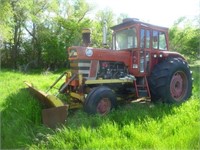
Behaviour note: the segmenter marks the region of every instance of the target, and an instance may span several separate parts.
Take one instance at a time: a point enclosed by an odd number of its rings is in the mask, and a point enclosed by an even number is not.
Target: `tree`
[[[0,37],[7,37],[7,42],[5,43],[3,48],[6,53],[6,57],[4,57],[3,62],[4,66],[12,67],[15,69],[23,65],[30,66],[30,64],[34,64],[38,67],[47,67],[51,64],[60,64],[66,60],[66,48],[74,44],[80,45],[81,41],[81,30],[85,27],[89,27],[90,23],[90,19],[86,18],[86,15],[91,11],[92,7],[84,0],[45,0],[47,1],[41,0],[14,0],[16,1],[10,0],[6,1],[1,1],[0,4],[1,12],[0,16],[5,15],[8,8],[11,13],[8,17],[0,18],[0,27],[10,27],[0,31]],[[7,24],[9,20],[11,23],[11,25]]]
[[[7,1],[0,1],[0,30],[1,28],[0,33],[0,38],[1,42],[3,42],[9,40],[9,39],[11,36],[10,31],[11,33],[11,24],[12,24],[10,19],[13,13],[12,10],[10,3]]]
[[[121,13],[118,17],[117,20],[118,25],[119,24],[123,22],[123,19],[128,18],[128,14]]]
[[[51,4],[50,5],[51,1],[33,0],[31,0],[26,3],[29,4],[25,6],[27,6],[27,19],[23,27],[27,32],[31,38],[31,59],[27,61],[32,62],[34,61],[37,67],[42,65],[42,49],[43,49],[41,45],[40,32],[44,32],[41,30],[40,30],[45,24],[47,19],[47,15],[46,14],[50,9],[52,5]]]
[[[64,6],[66,7],[62,7],[62,12],[58,11],[50,24],[51,24],[49,28],[44,27],[43,34],[45,30],[47,35],[47,39],[43,42],[42,43],[43,48],[44,46],[43,56],[46,64],[51,64],[58,67],[58,66],[62,66],[63,62],[65,61],[65,65],[68,65],[68,60],[66,54],[66,50],[69,46],[76,45],[81,45],[82,38],[81,37],[81,32],[83,28],[87,28],[91,24],[89,19],[86,17],[88,13],[92,10],[92,7],[83,0],[78,0],[74,1],[60,1],[58,5],[61,6],[65,5]]]
[[[87,16],[91,11],[94,6],[86,2],[86,0],[25,0],[2,0],[0,3],[0,27],[4,29],[0,31],[0,40],[3,37],[4,42],[1,48],[4,53],[2,61],[3,66],[12,68],[17,69],[21,66],[26,66],[26,68],[32,64],[33,64],[37,67],[47,67],[52,66],[53,63],[55,67],[63,66],[64,62],[68,63],[66,50],[69,46],[82,44],[82,29],[87,28],[92,28],[92,40],[93,46],[98,47],[102,47],[102,31],[104,22],[106,21],[108,29],[114,24],[115,19],[112,10],[108,9],[103,10],[98,12],[94,21],[91,21]],[[107,35],[108,43],[111,43],[112,34],[111,30],[108,30]]]
[[[199,55],[199,50],[200,28],[193,25],[191,21],[186,19],[185,17],[182,17],[178,19],[170,29],[169,33],[170,45],[170,49],[174,50],[181,53],[182,54],[187,58],[192,61],[198,59]]]
[[[11,33],[10,35],[11,30],[11,26],[10,17],[11,17],[13,12],[12,11],[10,4],[9,5],[8,1],[0,1],[0,30],[1,28],[0,33],[0,69],[1,71],[1,66],[2,62],[3,54],[5,54],[5,51],[3,51],[4,42],[9,40],[11,37]]]
[[[5,59],[4,64],[11,67],[15,69],[19,66],[20,60],[20,56],[22,51],[22,47],[21,46],[23,42],[23,38],[24,34],[23,30],[23,26],[25,23],[27,18],[28,2],[30,1],[22,0],[15,1],[13,0],[10,0],[6,1],[6,3],[2,1],[3,6],[9,6],[10,9],[12,13],[11,12],[7,19],[7,20],[11,21],[9,22],[4,21],[4,22],[9,29],[10,27],[10,32],[11,30],[9,37],[4,43],[4,50],[8,57],[6,58]]]
[[[109,45],[107,46],[111,46],[112,36],[112,32],[109,28],[113,26],[115,22],[115,18],[114,14],[111,9],[107,8],[106,9],[98,11],[96,15],[95,21],[93,22],[92,31],[92,43],[94,47],[103,47],[102,39],[103,35],[103,30],[104,22],[106,22],[107,28],[107,42]]]

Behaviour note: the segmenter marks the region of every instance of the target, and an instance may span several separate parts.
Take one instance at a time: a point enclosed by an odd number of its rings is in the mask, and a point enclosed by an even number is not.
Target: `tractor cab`
[[[154,65],[158,63],[164,59],[164,57],[168,57],[169,52],[168,51],[169,48],[168,43],[168,28],[157,26],[142,22],[137,19],[131,18],[125,18],[122,23],[112,27],[110,28],[113,30],[113,34],[112,49],[118,51],[130,51],[131,53],[132,59],[130,60],[132,65],[129,67],[131,73],[137,76],[140,76],[149,75]]]
[[[137,19],[132,18],[128,18],[123,20],[123,23],[120,24],[112,27],[111,29],[114,31],[113,36],[113,43],[112,48],[115,50],[121,50],[137,48],[147,49],[162,50],[168,50],[168,28],[162,27],[157,26],[149,24],[142,22]]]

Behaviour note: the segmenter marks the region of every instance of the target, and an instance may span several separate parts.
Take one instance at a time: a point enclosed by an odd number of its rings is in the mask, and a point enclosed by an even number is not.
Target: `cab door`
[[[150,55],[151,47],[151,30],[147,28],[141,28],[140,31],[140,37],[138,38],[140,38],[139,42],[140,40],[140,44],[139,47],[140,45],[139,58],[139,71],[140,75],[148,75],[150,72],[150,63],[151,59]]]

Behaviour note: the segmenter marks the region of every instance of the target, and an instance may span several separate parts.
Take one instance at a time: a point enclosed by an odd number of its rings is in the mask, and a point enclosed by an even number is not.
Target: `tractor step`
[[[139,96],[142,97],[148,97],[148,91],[145,89],[139,89],[138,92]]]
[[[147,97],[151,98],[150,90],[148,84],[146,76],[144,76],[144,83],[140,85],[136,83],[138,82],[134,81],[134,84],[136,92],[137,97]]]

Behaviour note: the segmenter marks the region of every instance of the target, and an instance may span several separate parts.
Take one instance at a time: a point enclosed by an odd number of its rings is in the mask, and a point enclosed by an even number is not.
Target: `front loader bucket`
[[[56,126],[60,124],[64,124],[66,120],[67,116],[67,106],[60,106],[58,107],[54,107],[46,109],[43,109],[42,112],[42,118],[43,124],[44,124],[49,127],[51,128],[55,128]]]
[[[65,123],[67,116],[67,114],[68,106],[63,103],[60,99],[53,95],[48,95],[47,93],[40,91],[33,87],[30,83],[26,82],[24,83],[28,86],[29,90],[33,96],[34,95],[45,107],[46,108],[42,110],[42,118],[43,124],[47,125],[48,127],[55,128],[58,124],[62,124]]]

